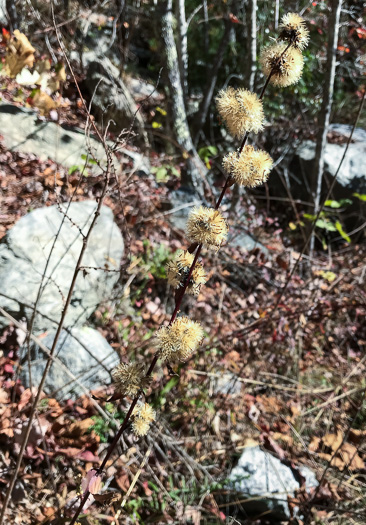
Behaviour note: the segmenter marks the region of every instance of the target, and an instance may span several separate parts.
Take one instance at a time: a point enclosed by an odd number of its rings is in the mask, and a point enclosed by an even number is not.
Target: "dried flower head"
[[[146,377],[144,365],[136,363],[122,363],[112,370],[112,377],[117,391],[124,395],[135,397],[141,389],[145,388],[151,383],[151,377]]]
[[[291,47],[286,51],[287,44],[282,43],[269,46],[264,49],[261,54],[260,61],[264,75],[268,76],[272,73],[270,81],[276,86],[285,87],[297,83],[301,76],[303,67],[303,58],[301,52],[297,49]]]
[[[147,434],[149,430],[150,424],[156,417],[156,413],[152,406],[147,403],[138,403],[135,407],[133,411],[132,415],[134,419],[132,425],[133,432],[137,436],[143,436]]]
[[[191,320],[187,317],[182,317],[175,320],[171,326],[164,326],[159,329],[156,334],[156,343],[160,350],[160,355],[163,360],[168,361],[185,361],[196,351],[204,336],[203,330],[199,323]]]
[[[232,152],[225,156],[223,160],[223,166],[226,172],[231,175],[238,184],[249,187],[255,187],[266,182],[267,179],[273,164],[272,159],[268,153],[263,150],[256,150],[251,146],[245,146],[242,152]]]
[[[144,420],[144,419],[137,417],[133,419],[132,425],[132,429],[134,434],[139,437],[147,435],[147,434],[149,430],[150,426],[149,422]]]
[[[133,416],[138,417],[150,423],[156,419],[156,413],[155,411],[150,404],[146,403],[138,403],[134,409],[133,412]]]
[[[216,98],[217,109],[222,119],[224,120],[231,135],[241,138],[247,132],[251,132],[258,133],[263,127],[264,116],[262,102],[256,94],[242,88],[236,89],[230,87],[224,90],[221,90]]]
[[[306,26],[305,20],[299,15],[295,13],[288,13],[282,17],[280,26],[281,32],[279,38],[284,41],[291,44],[294,47],[301,50],[305,48],[308,44],[309,40],[309,32]]]
[[[224,240],[226,239],[228,231],[227,225],[225,220],[219,211],[212,208],[201,206],[198,208],[194,208],[190,214],[187,223],[187,235],[190,241],[205,245],[210,248],[219,249]]]
[[[169,284],[175,288],[183,286],[189,274],[190,269],[194,259],[194,256],[187,251],[179,250],[175,255],[174,259],[167,263],[167,275]],[[198,295],[201,287],[206,281],[206,273],[201,262],[197,262],[194,269],[186,290],[188,294]]]

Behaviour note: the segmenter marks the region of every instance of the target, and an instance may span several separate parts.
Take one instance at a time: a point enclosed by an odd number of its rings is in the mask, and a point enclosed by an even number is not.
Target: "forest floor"
[[[127,501],[117,523],[177,523],[190,520],[194,523],[224,523],[228,517],[224,481],[244,447],[256,443],[270,451],[297,472],[300,465],[308,465],[322,482],[320,489],[300,490],[290,507],[301,506],[308,523],[364,523],[366,471],[365,352],[366,339],[365,246],[340,243],[333,252],[318,252],[311,266],[305,261],[290,280],[290,274],[303,243],[283,222],[280,209],[258,206],[253,198],[244,195],[242,204],[247,221],[244,227],[267,247],[267,257],[259,249],[246,253],[228,244],[217,254],[202,254],[211,277],[196,300],[188,297],[181,308],[203,324],[206,336],[199,352],[179,368],[179,376],[170,377],[165,369],[157,371],[147,396],[159,414],[148,438],[137,441],[128,434],[123,445],[107,464],[105,478],[107,490],[79,523],[111,523],[125,496]],[[112,187],[104,203],[112,208],[127,245],[119,285],[122,296],[99,308],[91,321],[123,358],[137,356],[149,364],[153,352],[150,340],[155,330],[168,319],[173,307],[172,292],[165,281],[165,264],[175,250],[188,247],[181,231],[173,230],[165,213],[170,183],[157,183],[155,177],[133,174]],[[95,408],[95,401],[85,395],[76,401],[42,398],[9,510],[8,523],[66,523],[72,498],[77,497],[81,481],[92,467],[96,467],[127,408],[128,400],[116,404],[106,401],[114,388],[102,385],[94,395],[110,420],[104,419]],[[41,161],[35,156],[7,151],[0,141],[1,237],[29,210],[69,200],[81,174],[76,171],[72,174],[52,161]],[[0,485],[3,490],[9,479],[7,471],[14,465],[32,401],[32,393],[22,385],[16,375],[22,336],[12,325],[1,335],[0,378],[0,441],[2,461]],[[75,200],[94,199],[99,195],[101,179],[92,175],[83,178]],[[236,377],[231,392],[217,393],[217,376]],[[231,224],[230,193],[223,207]],[[150,154],[154,166],[160,165],[159,154]],[[262,517],[246,523],[266,523]],[[82,111],[73,123],[82,124]],[[140,472],[141,461],[147,462]]]

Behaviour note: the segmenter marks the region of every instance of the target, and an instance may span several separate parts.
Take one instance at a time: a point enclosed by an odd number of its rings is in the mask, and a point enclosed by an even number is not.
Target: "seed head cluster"
[[[303,57],[300,51],[292,47],[286,50],[287,44],[285,43],[280,43],[265,47],[261,54],[260,61],[263,72],[267,77],[272,73],[270,81],[273,84],[280,87],[286,87],[298,82],[301,76],[303,67]]]
[[[190,241],[205,245],[206,247],[218,250],[227,236],[228,228],[225,219],[218,210],[202,206],[193,209],[189,216],[187,223],[187,236]]]
[[[135,435],[139,437],[146,435],[149,431],[150,425],[156,418],[156,413],[154,409],[147,403],[138,403],[133,411],[133,418],[132,428]]]
[[[309,32],[306,26],[305,20],[299,15],[295,13],[288,13],[282,17],[280,26],[281,32],[278,38],[283,41],[291,44],[294,48],[302,50],[308,45],[309,39]]]
[[[236,137],[242,137],[245,132],[251,132],[258,133],[263,127],[264,115],[262,102],[256,94],[242,88],[236,89],[230,87],[219,92],[216,98],[216,103],[218,111],[223,121],[225,122],[230,134]]]
[[[160,357],[165,361],[186,361],[196,351],[204,336],[203,330],[201,326],[198,322],[193,321],[187,317],[180,317],[173,322],[171,326],[164,326],[159,329],[156,334],[156,344],[160,351]]]
[[[143,364],[133,363],[122,363],[112,370],[112,377],[115,384],[115,389],[122,394],[134,397],[139,393],[141,389],[146,388],[151,383],[151,378],[145,376],[145,369]]]
[[[166,267],[167,271],[167,276],[169,284],[175,288],[178,288],[183,286],[189,274],[190,269],[194,259],[194,256],[187,251],[179,250],[175,255],[174,259],[168,262]],[[201,287],[206,281],[206,273],[201,262],[197,262],[194,269],[186,290],[187,294],[198,295]]]
[[[248,187],[255,187],[266,182],[267,179],[273,164],[272,159],[268,153],[263,150],[256,150],[251,146],[245,146],[242,152],[232,152],[225,156],[223,160],[223,166],[225,171],[232,176],[237,184]]]

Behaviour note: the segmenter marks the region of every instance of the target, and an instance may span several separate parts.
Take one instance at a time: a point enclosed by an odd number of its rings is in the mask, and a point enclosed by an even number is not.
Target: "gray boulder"
[[[37,209],[21,218],[0,242],[0,304],[17,319],[24,317],[29,321],[32,315],[32,306],[34,306],[43,275],[45,272],[44,287],[37,306],[38,313],[35,320],[34,332],[52,330],[59,321],[82,245],[84,236],[93,218],[97,204],[93,201],[85,201],[77,203],[72,203],[69,208],[65,205]],[[110,297],[119,276],[118,271],[107,272],[102,269],[118,270],[124,249],[124,245],[121,233],[113,219],[113,214],[110,208],[102,206],[100,215],[92,232],[81,266],[98,268],[79,272],[65,321],[65,326],[82,325],[104,299]],[[62,223],[62,227],[54,245],[55,237]]]
[[[360,128],[356,128],[344,162],[337,177],[338,184],[355,192],[362,192],[366,191],[366,165],[365,161],[366,153],[366,131]],[[346,144],[327,143],[325,150],[325,174],[329,176],[334,176],[337,170],[346,147]],[[312,170],[312,166],[315,158],[315,143],[311,141],[305,141],[297,150],[295,158],[298,158],[305,180],[309,180],[309,174]],[[334,124],[330,126],[329,132],[338,134],[346,140],[350,135],[352,127],[347,125],[339,124]]]
[[[67,168],[74,166],[83,166],[85,162],[82,157],[87,154],[94,156],[103,167],[107,161],[104,148],[99,141],[92,136],[86,137],[84,131],[76,128],[66,128],[55,123],[39,119],[37,113],[33,110],[19,107],[9,104],[0,104],[0,127],[3,131],[2,140],[7,150],[36,155],[41,160],[51,159]],[[119,151],[132,160],[134,171],[141,171],[147,174],[151,173],[148,159],[140,154],[125,148],[119,148]],[[93,164],[87,169],[94,173],[100,173],[100,168]],[[121,162],[114,158],[114,162],[117,172]]]
[[[2,26],[6,26],[8,23],[8,17],[6,7],[6,0],[0,0],[0,23]]]
[[[88,390],[103,386],[110,383],[110,371],[119,361],[117,354],[101,334],[96,330],[86,326],[79,328],[75,328],[69,333],[62,329],[56,348],[56,354],[60,360],[75,377],[78,381],[73,380],[63,367],[57,361],[53,362],[48,373],[43,390],[47,395],[61,399],[70,398],[74,399],[85,393],[80,383]],[[32,343],[30,351],[31,357],[31,374],[33,386],[39,384],[46,364],[47,358],[44,353],[36,344]],[[28,365],[25,360],[21,374],[22,383],[29,387],[29,374]],[[42,339],[42,343],[50,350],[55,334],[54,330],[49,332]]]
[[[68,129],[55,123],[39,119],[37,113],[33,110],[19,107],[9,104],[0,104],[0,126],[2,130],[3,142],[7,150],[36,155],[41,160],[51,159],[67,168],[85,164],[81,156],[88,153],[90,148],[91,152],[102,165],[106,165],[106,157],[104,148],[99,142],[91,136],[87,138],[83,130],[73,129]],[[100,172],[99,167],[93,166],[90,171]]]
[[[249,501],[241,503],[248,514],[257,515],[267,512],[266,516],[280,521],[285,520],[290,518],[290,513],[287,501],[288,496],[293,497],[295,492],[300,486],[289,467],[285,466],[281,461],[267,452],[262,450],[259,446],[246,448],[242,454],[237,465],[231,472],[229,478],[230,481],[229,486]],[[318,485],[315,475],[311,470],[306,467],[300,467],[299,470],[306,480],[306,489],[312,488]]]
[[[122,79],[118,70],[107,57],[98,57],[88,65],[85,87],[90,95],[92,102],[91,109],[99,121],[105,125],[109,124],[111,130],[119,132],[125,129],[137,129],[141,138],[148,144],[147,138],[144,128],[144,123],[140,113],[128,89]]]

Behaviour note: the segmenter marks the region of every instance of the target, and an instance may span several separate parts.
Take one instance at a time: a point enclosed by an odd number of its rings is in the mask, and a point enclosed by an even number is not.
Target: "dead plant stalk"
[[[191,253],[195,253],[194,259],[187,275],[181,287],[177,292],[175,298],[175,307],[169,322],[168,327],[173,324],[179,312],[183,298],[190,282],[192,275],[203,247],[203,243],[192,243],[187,250]],[[120,438],[128,425],[142,392],[140,391],[134,398],[122,424],[109,447],[105,456],[100,466],[97,470],[97,475],[102,475],[104,469],[109,459],[118,443]],[[283,47],[276,61],[269,72],[259,98],[260,102],[262,100],[273,75],[282,58],[292,46],[289,42],[288,45]],[[232,186],[235,181],[229,172],[224,185],[215,205],[214,209],[218,210],[228,188]],[[88,487],[83,494],[79,505],[69,525],[75,525],[76,521],[83,509],[90,495]],[[159,352],[156,353],[145,376],[151,376],[159,358]],[[242,139],[238,153],[241,156],[247,143],[250,131],[246,131]],[[173,372],[169,364],[167,363],[169,372]],[[113,400],[121,396],[113,396]]]

